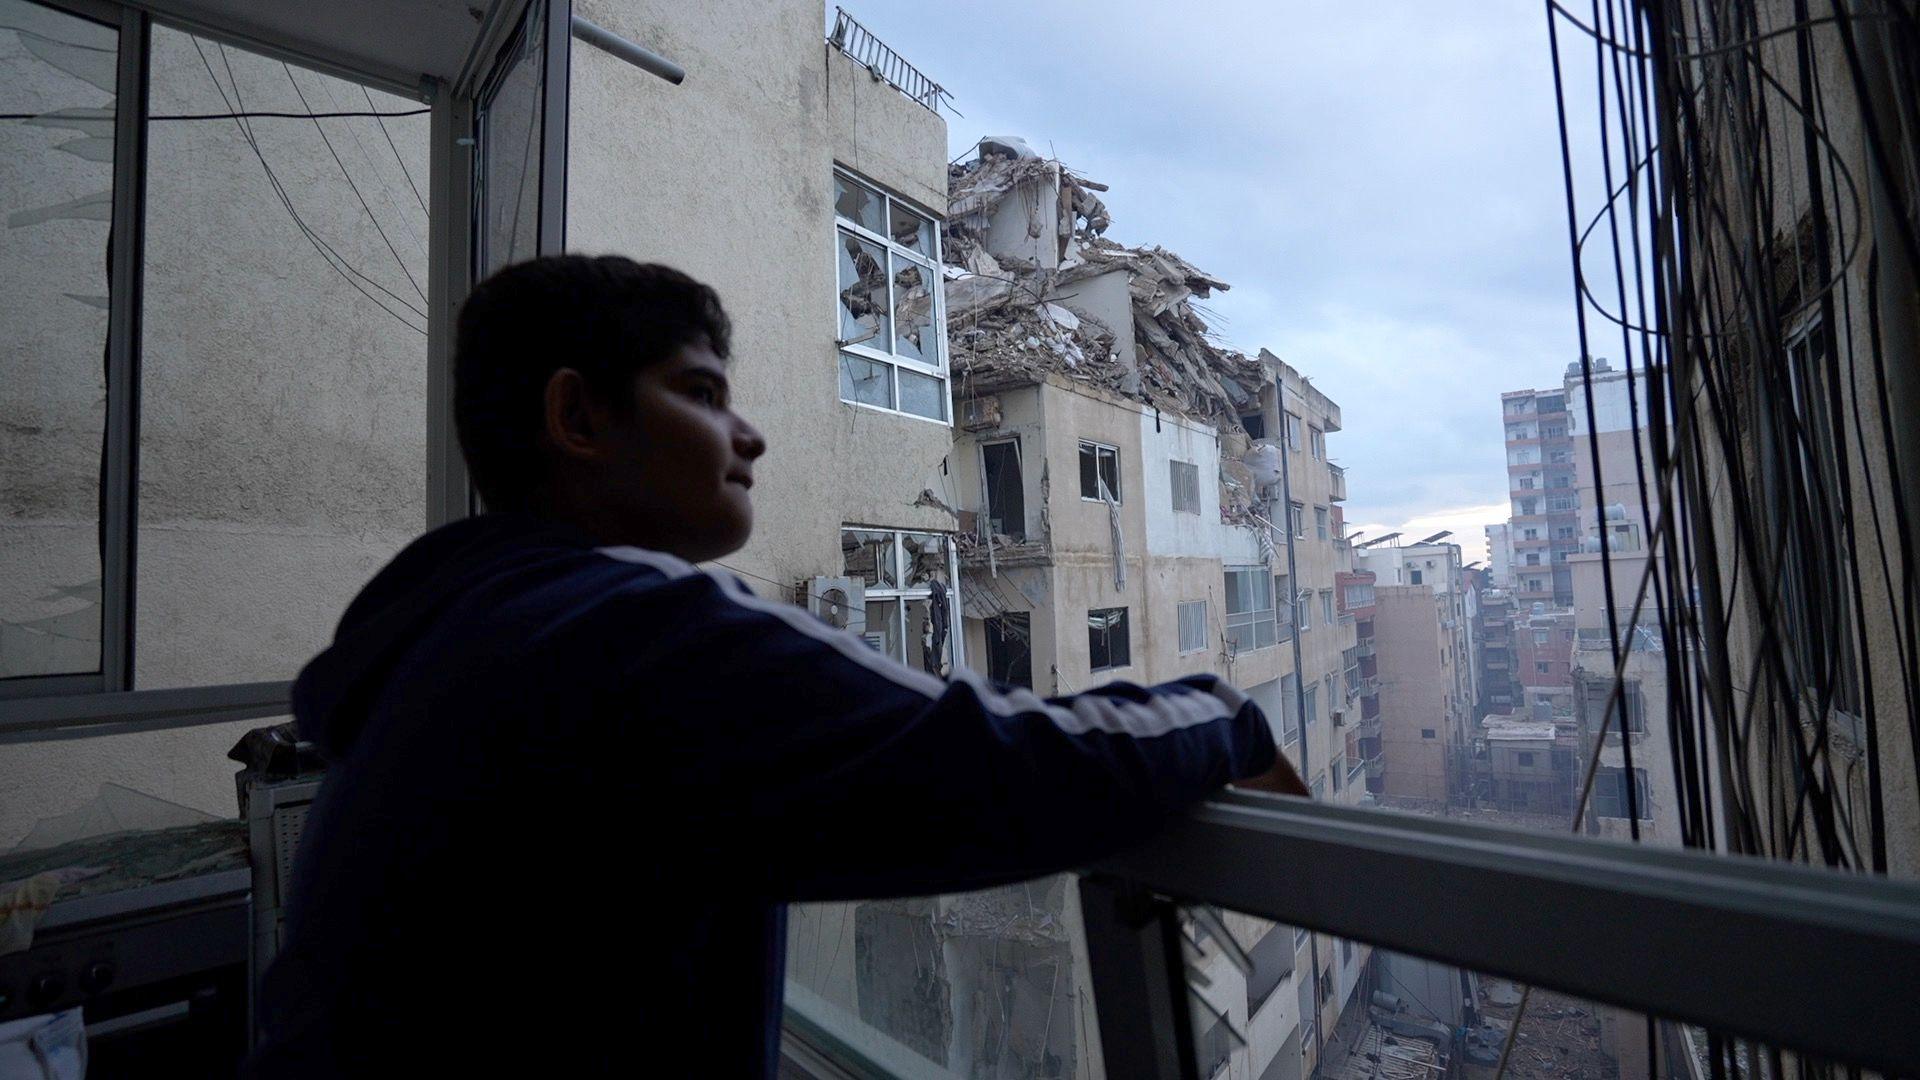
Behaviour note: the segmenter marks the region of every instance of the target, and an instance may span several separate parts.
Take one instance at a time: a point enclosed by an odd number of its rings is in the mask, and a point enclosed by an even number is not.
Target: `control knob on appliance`
[[[104,960],[91,963],[83,971],[79,980],[79,985],[84,992],[90,995],[100,994],[111,983],[116,973],[112,963]]]
[[[43,1008],[50,1005],[60,997],[65,988],[63,979],[56,973],[48,972],[36,976],[29,982],[27,995],[29,1002],[36,1007]]]

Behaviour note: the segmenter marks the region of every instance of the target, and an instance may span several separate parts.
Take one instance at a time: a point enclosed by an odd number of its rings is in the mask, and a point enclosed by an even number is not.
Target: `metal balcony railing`
[[[951,97],[950,92],[921,72],[869,31],[843,9],[836,7],[836,18],[828,43],[870,71],[876,79],[884,80],[908,97],[936,113]]]

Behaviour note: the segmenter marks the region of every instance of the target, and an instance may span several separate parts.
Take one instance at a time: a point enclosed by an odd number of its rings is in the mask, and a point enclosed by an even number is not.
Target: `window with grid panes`
[[[941,284],[938,225],[932,218],[881,189],[837,170],[834,175],[840,394],[843,401],[947,422],[949,408],[943,291]]]
[[[959,648],[958,597],[951,583],[956,580],[954,548],[946,534],[898,530],[846,528],[842,530],[843,575],[862,580],[865,593],[865,625],[862,635],[870,646],[916,668],[938,675],[951,672]]]

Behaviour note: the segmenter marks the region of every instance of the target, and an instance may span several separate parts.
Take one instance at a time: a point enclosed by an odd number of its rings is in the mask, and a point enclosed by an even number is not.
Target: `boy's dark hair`
[[[541,439],[544,426],[544,387],[554,371],[567,366],[581,372],[592,394],[622,409],[631,401],[630,380],[639,369],[666,360],[686,346],[704,342],[722,360],[729,356],[731,325],[715,290],[679,271],[659,264],[641,264],[621,256],[556,255],[507,266],[476,286],[459,315],[454,362],[455,429],[475,486],[491,509],[524,508],[542,477]]]

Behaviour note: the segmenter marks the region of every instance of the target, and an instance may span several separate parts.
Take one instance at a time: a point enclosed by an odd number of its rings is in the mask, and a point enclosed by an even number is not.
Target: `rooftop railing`
[[[952,96],[947,90],[921,72],[868,30],[842,8],[836,8],[836,18],[828,43],[870,71],[876,79],[884,80],[905,95],[936,113]]]

